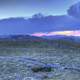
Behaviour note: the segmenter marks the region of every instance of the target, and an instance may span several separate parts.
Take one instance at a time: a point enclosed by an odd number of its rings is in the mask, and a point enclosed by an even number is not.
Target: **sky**
[[[14,17],[23,17],[28,18],[35,14],[42,13],[44,15],[55,15],[53,16],[57,15],[55,16],[61,15],[59,16],[63,15],[67,15],[68,13],[68,9],[73,5],[79,2],[80,0],[0,0],[0,19],[2,19]],[[73,31],[75,30],[69,31],[71,30],[66,31],[68,30],[64,31],[57,31],[53,32],[54,30],[50,32],[44,32],[46,33],[40,32],[35,32],[32,34],[30,35],[39,36],[45,36],[60,35],[58,34],[63,35],[72,36],[72,35],[76,36],[80,36],[80,30],[77,30]],[[0,35],[12,34],[13,32],[17,34],[19,33],[17,32],[22,32],[19,34],[23,34],[26,29],[28,28],[26,27],[27,28],[20,27],[10,26],[13,28],[7,28],[6,26],[2,27],[4,26],[1,26],[5,24],[1,24],[0,27]],[[75,9],[70,10],[72,12],[69,14],[74,15],[75,11],[75,10],[77,8],[73,7]],[[80,13],[79,11],[77,14]],[[23,29],[24,31],[22,31]],[[25,33],[27,33],[26,31]]]
[[[0,0],[0,19],[12,17],[29,17],[35,14],[40,13],[44,14],[45,15],[63,15],[67,13],[67,9],[73,4],[79,1],[80,0]]]

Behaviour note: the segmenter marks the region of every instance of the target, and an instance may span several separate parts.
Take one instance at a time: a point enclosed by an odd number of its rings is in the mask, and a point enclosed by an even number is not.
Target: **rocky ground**
[[[33,48],[35,49],[31,49],[21,48],[23,49],[15,48],[17,49],[12,49],[12,50],[14,54],[14,52],[18,53],[18,51],[22,53],[22,52],[25,54],[18,55],[20,54],[16,55],[12,55],[12,53],[10,56],[4,55],[5,56],[1,55],[0,58],[0,80],[80,80],[80,55],[79,50],[74,49],[76,50],[59,49],[50,48],[47,49],[43,48],[45,49],[40,49],[36,48],[38,49]],[[41,67],[43,66],[48,66],[52,67],[52,70],[48,72],[44,71],[34,72],[32,70],[33,67]],[[11,49],[3,49],[5,50],[4,52],[1,48],[0,50],[1,52],[5,54],[6,52],[7,51],[8,51],[7,53],[12,52],[10,51]]]

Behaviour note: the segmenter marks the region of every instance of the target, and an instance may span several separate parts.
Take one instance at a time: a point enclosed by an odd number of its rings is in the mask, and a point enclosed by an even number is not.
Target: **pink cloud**
[[[50,36],[59,35],[72,36],[80,36],[80,30],[74,30],[72,31],[58,31],[50,32],[42,33],[44,32],[39,32],[31,34],[31,35],[40,37],[43,36]]]
[[[30,35],[34,36],[38,36],[39,37],[48,35],[45,33],[40,32],[38,33],[34,33]]]

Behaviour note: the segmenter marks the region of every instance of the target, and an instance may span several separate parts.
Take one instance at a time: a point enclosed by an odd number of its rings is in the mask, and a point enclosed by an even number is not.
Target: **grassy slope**
[[[40,54],[42,55],[42,53],[47,53],[45,54],[49,53],[53,54],[54,53],[55,54],[56,53],[60,54],[58,53],[62,53],[66,54],[67,52],[67,54],[71,53],[69,54],[73,53],[71,54],[75,53],[79,53],[80,51],[79,45],[74,43],[74,45],[72,42],[62,41],[63,40],[59,41],[61,40],[52,41],[54,40],[50,41],[14,41],[10,40],[12,41],[0,41],[0,55],[4,56],[2,55],[9,55],[7,56],[12,55],[24,55],[22,54],[26,55],[24,54],[28,55],[32,55],[33,53],[33,55],[37,54],[41,55]]]
[[[37,48],[35,47],[44,48],[42,47],[47,48],[45,47],[49,48],[52,47],[65,48],[80,48],[80,43],[72,42],[74,41],[60,40],[43,40],[41,41],[37,40],[39,41],[33,40],[34,41],[26,40],[0,40],[0,47],[21,47],[30,48],[28,47],[35,48],[33,47]]]

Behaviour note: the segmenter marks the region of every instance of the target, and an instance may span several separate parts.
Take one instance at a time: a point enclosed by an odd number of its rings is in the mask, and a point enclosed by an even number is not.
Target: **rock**
[[[33,67],[31,70],[34,72],[51,72],[52,71],[52,67],[44,66],[46,67]]]

